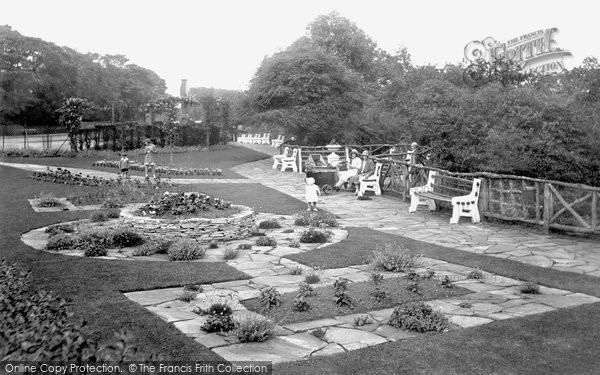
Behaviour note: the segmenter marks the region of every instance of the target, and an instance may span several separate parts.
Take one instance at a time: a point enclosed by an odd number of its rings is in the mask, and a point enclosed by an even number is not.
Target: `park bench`
[[[297,157],[298,153],[298,149],[294,148],[292,152],[292,156],[288,157],[283,157],[279,160],[281,160],[281,171],[285,171],[286,169],[291,168],[294,172],[298,172]]]
[[[280,147],[284,142],[284,137],[283,135],[279,135],[278,138],[274,139],[272,139],[271,143],[273,147]]]
[[[416,212],[418,205],[427,205],[430,211],[436,211],[436,206],[435,201],[449,202],[452,206],[452,216],[450,220],[450,224],[456,224],[461,216],[470,217],[473,223],[480,222],[480,217],[478,207],[478,203],[481,180],[477,178],[471,180],[439,174],[434,171],[430,171],[426,186],[419,186],[410,189],[411,203],[409,209],[409,213]]]
[[[274,155],[273,158],[274,162],[273,165],[273,169],[275,169],[280,166],[281,166],[282,162],[282,159],[289,156],[289,147],[285,146],[287,147],[284,147],[283,153],[279,155]]]
[[[363,196],[365,192],[369,191],[375,193],[373,194],[377,196],[381,195],[380,180],[381,173],[382,171],[383,163],[376,163],[374,174],[366,178],[359,178],[359,191],[358,196]]]
[[[271,139],[270,133],[265,133],[260,137],[259,142],[259,144],[264,144],[269,145],[270,143],[270,137]]]

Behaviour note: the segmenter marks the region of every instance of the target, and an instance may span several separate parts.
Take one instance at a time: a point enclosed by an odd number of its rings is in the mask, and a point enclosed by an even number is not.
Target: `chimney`
[[[180,97],[182,98],[186,98],[187,96],[187,79],[183,79],[181,80],[180,93]]]

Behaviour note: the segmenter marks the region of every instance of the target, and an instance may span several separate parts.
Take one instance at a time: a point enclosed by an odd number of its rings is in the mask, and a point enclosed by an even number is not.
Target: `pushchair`
[[[321,155],[314,155],[309,155],[309,159],[313,163],[307,163],[306,178],[312,177],[315,181],[315,183],[326,196],[333,191],[333,188],[337,182],[337,168],[335,167],[328,166]]]

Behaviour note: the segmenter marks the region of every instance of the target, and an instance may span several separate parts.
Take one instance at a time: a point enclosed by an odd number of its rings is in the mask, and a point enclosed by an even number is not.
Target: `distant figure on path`
[[[130,162],[128,158],[126,153],[122,153],[121,155],[121,159],[119,161],[119,165],[120,173],[121,177],[125,177],[125,178],[129,179],[129,174]]]
[[[153,154],[156,153],[156,148],[155,146],[149,138],[145,138],[145,154],[144,163],[145,177],[148,178],[148,167],[150,167],[153,175],[153,178],[156,178],[155,171],[155,167],[154,158]]]
[[[317,206],[318,196],[320,195],[320,191],[319,187],[315,183],[315,179],[311,177],[306,178],[306,189],[305,196],[308,206],[307,211],[318,211]]]

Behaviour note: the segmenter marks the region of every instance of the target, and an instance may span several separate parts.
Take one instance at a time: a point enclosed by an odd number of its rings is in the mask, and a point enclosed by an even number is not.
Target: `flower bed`
[[[129,180],[125,181],[120,178],[113,179],[109,179],[101,177],[86,175],[79,173],[72,173],[71,171],[59,167],[55,170],[48,169],[48,170],[41,172],[34,172],[29,178],[39,181],[49,182],[72,185],[87,186],[115,186],[125,184],[140,186],[147,183],[137,180]],[[153,185],[160,185],[167,186],[171,185],[170,183],[156,179]]]
[[[198,212],[212,210],[210,209],[221,210],[225,210],[231,207],[231,203],[222,199],[209,196],[205,194],[189,193],[173,193],[165,192],[157,201],[153,200],[149,203],[140,207],[139,214],[143,216],[159,216],[171,215],[175,216],[185,214],[194,214]]]
[[[186,176],[222,176],[222,169],[202,168],[185,169],[165,166],[156,165],[155,168],[156,173],[169,176],[173,175]],[[92,166],[115,168],[119,168],[119,161],[115,160],[101,160],[92,163]],[[137,171],[144,171],[144,165],[136,163],[135,161],[130,161],[130,170]]]

